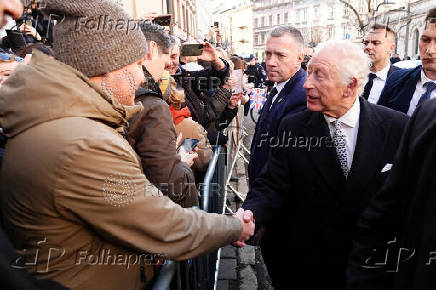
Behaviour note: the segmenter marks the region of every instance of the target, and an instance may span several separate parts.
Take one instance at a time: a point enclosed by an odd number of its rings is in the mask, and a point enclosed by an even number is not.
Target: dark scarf
[[[146,68],[143,65],[143,70],[145,78],[145,82],[139,87],[135,94],[135,101],[140,101],[140,100],[148,95],[151,95],[156,96],[162,99],[163,99],[162,93],[160,89],[159,85],[153,78]]]

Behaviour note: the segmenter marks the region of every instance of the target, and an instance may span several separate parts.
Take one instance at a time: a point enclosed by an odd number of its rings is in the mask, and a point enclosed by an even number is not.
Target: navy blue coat
[[[251,146],[250,162],[248,168],[249,180],[250,186],[259,175],[267,160],[270,149],[270,143],[272,137],[274,140],[278,133],[279,122],[286,116],[288,116],[306,109],[306,91],[303,87],[307,74],[303,69],[300,69],[291,79],[280,92],[270,112],[266,114],[271,104],[271,98],[268,99],[263,108],[256,127],[255,132]]]
[[[387,80],[382,92],[378,103],[377,104],[385,106],[394,110],[403,112],[403,113],[407,114],[412,98],[416,88],[416,85],[420,79],[421,74],[422,66],[419,66],[413,69],[404,69],[395,71],[391,75]]]

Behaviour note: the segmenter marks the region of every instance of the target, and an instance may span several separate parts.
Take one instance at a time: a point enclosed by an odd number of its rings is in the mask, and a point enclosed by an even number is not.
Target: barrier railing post
[[[225,213],[227,194],[227,189],[237,157],[240,157],[241,141],[244,136],[243,127],[243,107],[240,107],[237,116],[231,123],[236,125],[226,129],[229,137],[229,141],[226,148],[222,146],[216,146],[212,157],[205,175],[204,181],[201,188],[200,206],[202,210],[212,213]],[[171,283],[174,276],[178,279],[175,282],[177,290],[183,289],[186,290],[207,290],[216,289],[217,282],[219,271],[220,253],[220,249],[209,254],[203,255],[191,260],[180,262],[169,261],[169,265],[163,267],[156,282],[153,286],[153,290],[169,289]]]

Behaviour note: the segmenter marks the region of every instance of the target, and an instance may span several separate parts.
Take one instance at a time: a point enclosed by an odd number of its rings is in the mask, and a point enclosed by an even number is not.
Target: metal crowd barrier
[[[201,209],[210,213],[215,213],[224,214],[226,210],[231,211],[226,207],[227,191],[232,173],[237,157],[241,155],[239,151],[241,147],[241,140],[244,136],[242,126],[244,117],[243,112],[243,107],[240,105],[238,113],[226,131],[229,140],[226,146],[216,146],[205,176],[204,181],[200,189],[201,196],[200,205]],[[174,289],[181,290],[209,290],[216,289],[217,280],[218,280],[220,249],[211,253],[200,256],[196,258],[181,262],[167,261],[163,266],[152,288],[154,290]],[[231,187],[229,188],[236,194],[239,194]]]

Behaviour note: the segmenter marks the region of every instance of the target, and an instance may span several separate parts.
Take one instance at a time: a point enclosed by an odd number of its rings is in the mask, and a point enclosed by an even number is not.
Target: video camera
[[[31,35],[26,34],[24,31],[20,31],[20,26],[22,25],[31,26],[35,28],[41,38],[41,42],[48,46],[52,46],[52,32],[54,24],[53,25],[52,15],[49,16],[47,21],[44,16],[39,10],[40,5],[40,1],[28,1],[25,6],[23,14],[20,18],[16,20],[16,25],[11,29],[7,29],[6,32],[7,36],[2,40],[2,47],[6,49],[10,49],[15,52],[19,50],[24,49],[28,44],[38,42],[38,40]]]

